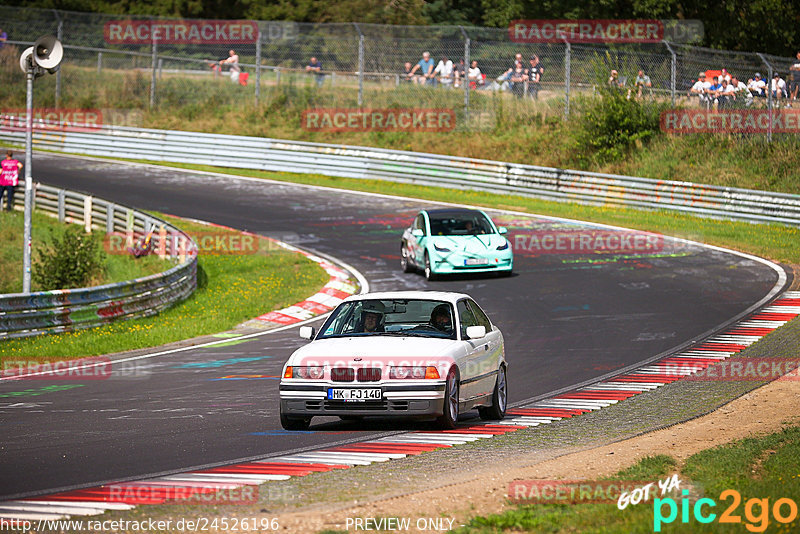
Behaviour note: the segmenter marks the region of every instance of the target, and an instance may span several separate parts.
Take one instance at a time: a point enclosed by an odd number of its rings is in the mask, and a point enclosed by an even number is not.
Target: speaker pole
[[[24,209],[24,239],[23,244],[24,248],[23,261],[23,293],[30,293],[31,283],[32,223],[33,192],[31,167],[32,163],[32,134],[33,112],[33,94],[34,64],[33,55],[27,59],[26,84],[27,88],[26,101],[26,139],[24,168],[25,186]]]

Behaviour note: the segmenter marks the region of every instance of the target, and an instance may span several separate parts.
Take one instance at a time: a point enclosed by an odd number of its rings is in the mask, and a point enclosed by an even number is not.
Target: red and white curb
[[[65,492],[34,498],[0,502],[0,518],[25,520],[56,519],[94,515],[114,510],[129,510],[137,505],[176,504],[175,496],[179,494],[184,501],[203,503],[203,495],[213,495],[222,490],[256,486],[272,481],[286,480],[293,477],[392,460],[490,438],[525,428],[549,423],[607,407],[626,399],[675,381],[715,364],[743,350],[771,332],[800,315],[800,290],[783,293],[779,299],[719,334],[683,351],[626,374],[522,407],[508,410],[506,419],[492,424],[469,424],[448,431],[414,431],[376,439],[239,464]]]
[[[319,264],[330,276],[329,280],[320,291],[301,302],[283,309],[270,312],[255,319],[268,324],[283,325],[291,325],[330,311],[340,304],[345,298],[358,292],[358,287],[352,280],[349,273],[345,270],[324,259],[281,242],[277,242],[280,246],[303,255],[310,260]]]

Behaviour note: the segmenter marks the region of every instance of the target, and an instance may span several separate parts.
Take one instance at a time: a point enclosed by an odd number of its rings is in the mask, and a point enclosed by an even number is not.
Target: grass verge
[[[474,518],[465,526],[455,531],[459,534],[478,534],[502,532],[602,533],[703,532],[789,532],[796,532],[799,524],[797,504],[800,500],[800,470],[796,461],[800,453],[800,427],[794,426],[766,436],[745,439],[697,453],[680,466],[669,456],[647,457],[609,479],[616,481],[662,481],[677,470],[682,489],[692,488],[686,507],[687,515],[683,515],[684,505],[681,494],[665,495],[663,501],[673,497],[677,513],[670,522],[670,504],[656,502],[655,497],[662,498],[659,491],[647,501],[618,510],[617,503],[577,502],[573,504],[531,503],[518,506],[500,514]],[[696,502],[698,498],[711,499],[701,506],[702,517],[715,517],[709,522],[698,522]],[[722,515],[727,509],[733,522],[722,523]],[[776,505],[781,498],[781,504],[776,511]]]
[[[0,280],[0,294],[22,292],[22,278],[24,217],[21,212],[11,212],[1,211],[0,216],[0,272],[4,273]],[[149,256],[135,260],[130,255],[110,254],[102,251],[103,273],[90,281],[90,286],[95,286],[123,281],[155,274],[168,269],[171,265],[168,261],[162,260],[155,256]],[[53,218],[35,211],[32,220],[32,233],[33,257],[35,261],[37,248],[50,242],[53,237],[60,237],[68,226],[59,222]],[[37,291],[43,290],[33,279],[32,290]],[[34,262],[33,269],[37,268]]]
[[[520,196],[496,194],[476,191],[461,191],[376,180],[366,180],[323,176],[319,175],[283,173],[237,169],[229,169],[200,165],[170,163],[164,165],[172,167],[245,176],[296,183],[418,198],[436,201],[455,202],[491,208],[506,209],[551,216],[568,218],[660,233],[733,249],[789,264],[799,264],[797,253],[800,248],[800,228],[774,224],[758,224],[734,221],[706,219],[664,210],[650,211],[609,207],[599,207],[549,201]]]
[[[51,361],[150,347],[226,330],[244,321],[277,308],[293,304],[314,293],[328,281],[328,275],[318,265],[299,254],[269,247],[269,240],[260,239],[257,253],[236,255],[201,255],[198,266],[198,288],[190,298],[154,317],[117,322],[105,326],[63,334],[0,342],[0,359]],[[208,226],[158,214],[192,235],[209,233]],[[220,235],[236,235],[240,233],[215,227],[214,233]]]

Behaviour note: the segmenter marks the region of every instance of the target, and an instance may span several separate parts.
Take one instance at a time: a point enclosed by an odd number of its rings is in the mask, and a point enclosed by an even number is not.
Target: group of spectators
[[[649,76],[645,74],[643,70],[639,69],[632,86],[627,89],[627,98],[630,99],[635,89],[636,93],[635,98],[641,98],[644,90],[648,90],[652,88],[652,82]],[[609,87],[623,91],[626,86],[626,79],[621,79],[617,70],[616,69],[612,69],[607,83]],[[652,90],[648,92],[652,97]]]
[[[428,51],[422,53],[422,58],[415,66],[410,62],[406,62],[400,76],[403,81],[415,84],[432,86],[439,84],[445,87],[459,87],[464,83],[468,83],[472,89],[484,89],[507,90],[520,97],[524,95],[526,84],[528,94],[534,98],[538,97],[541,79],[544,70],[537,55],[530,56],[529,64],[525,65],[522,53],[517,53],[512,64],[491,84],[486,83],[486,74],[481,71],[477,60],[472,60],[469,67],[466,67],[463,59],[459,60],[459,64],[455,64],[444,54],[437,64],[433,59]]]
[[[718,76],[713,76],[707,79],[706,72],[699,72],[697,80],[689,90],[689,97],[697,96],[701,106],[711,109],[721,109],[727,107],[750,107],[756,98],[768,98],[770,95],[778,107],[782,105],[790,109],[800,96],[800,50],[796,55],[796,61],[789,69],[788,82],[784,80],[779,72],[774,72],[771,80],[764,79],[758,71],[745,83],[732,75],[724,68]]]

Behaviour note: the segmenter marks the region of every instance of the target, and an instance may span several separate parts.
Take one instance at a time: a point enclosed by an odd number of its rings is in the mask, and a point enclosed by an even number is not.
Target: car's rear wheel
[[[426,251],[424,258],[424,271],[426,279],[430,281],[435,280],[437,275],[434,272],[431,265],[429,254]]]
[[[408,273],[412,272],[415,270],[408,256],[408,250],[405,242],[401,247],[401,259],[400,261],[403,272]]]
[[[492,396],[492,405],[488,407],[482,407],[478,409],[480,418],[484,420],[499,420],[504,419],[507,405],[507,386],[505,366],[501,366],[498,372],[496,383]]]
[[[283,428],[287,430],[306,430],[310,427],[311,417],[291,417],[281,412],[280,417],[280,421]]]
[[[443,412],[442,416],[437,419],[439,426],[445,429],[454,429],[458,420],[459,410],[459,391],[458,374],[455,368],[451,368],[447,376],[444,399]]]

